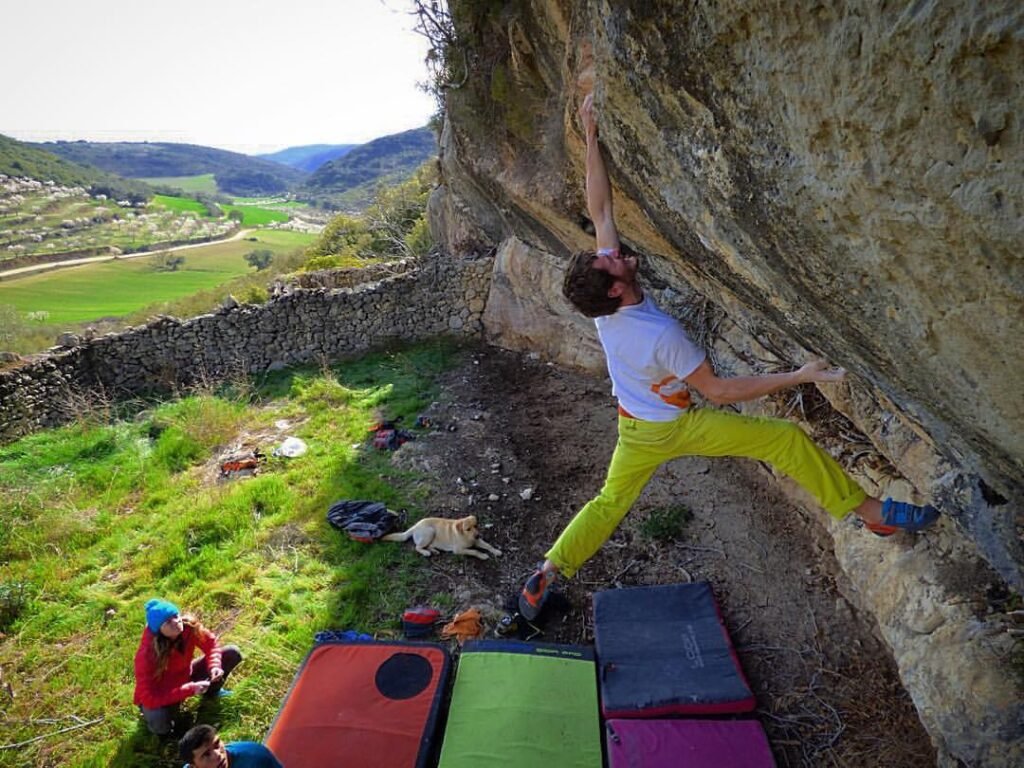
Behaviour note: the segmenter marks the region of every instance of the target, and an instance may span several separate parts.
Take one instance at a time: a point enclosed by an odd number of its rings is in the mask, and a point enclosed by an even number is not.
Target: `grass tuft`
[[[668,543],[681,538],[684,528],[693,518],[692,511],[681,504],[668,507],[656,508],[650,511],[646,519],[641,522],[640,529],[641,534],[648,538],[661,543]]]

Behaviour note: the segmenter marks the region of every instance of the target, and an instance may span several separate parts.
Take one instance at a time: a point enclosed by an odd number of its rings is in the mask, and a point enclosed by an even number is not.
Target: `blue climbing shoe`
[[[891,497],[884,500],[882,508],[882,523],[866,524],[866,527],[878,536],[887,537],[899,531],[907,531],[916,532],[933,525],[939,518],[939,511],[930,505],[919,506],[908,502],[894,501]]]

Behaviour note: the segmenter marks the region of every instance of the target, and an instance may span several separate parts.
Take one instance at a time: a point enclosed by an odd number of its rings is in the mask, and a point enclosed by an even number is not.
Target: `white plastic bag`
[[[296,458],[304,455],[307,451],[307,444],[299,438],[295,437],[287,437],[278,448],[273,451],[273,456],[281,456],[289,458]]]

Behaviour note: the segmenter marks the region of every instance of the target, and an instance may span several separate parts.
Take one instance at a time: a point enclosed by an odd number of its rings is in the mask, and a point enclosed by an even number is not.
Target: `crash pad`
[[[600,768],[602,761],[600,721],[598,712],[593,649],[589,647],[485,640],[467,642],[460,656],[441,751],[439,768],[523,768],[527,766],[557,766],[561,768]]]
[[[283,765],[364,768],[381,766],[419,768],[431,760],[437,716],[449,672],[449,657],[444,647],[423,643],[380,642],[371,641],[327,642],[313,648],[301,666],[265,741]]]
[[[759,722],[752,720],[719,720],[611,719],[605,723],[606,741],[610,768],[776,768],[766,736]]]
[[[744,712],[754,709],[755,700],[745,678],[724,625],[710,583],[700,582],[691,584],[662,585],[600,591],[594,594],[594,627],[602,713],[607,717],[654,717],[676,714],[708,714]]]

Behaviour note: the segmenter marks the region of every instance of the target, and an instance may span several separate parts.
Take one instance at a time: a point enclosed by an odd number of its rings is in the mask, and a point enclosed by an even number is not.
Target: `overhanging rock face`
[[[586,364],[591,355],[558,306],[557,288],[541,290],[539,282],[574,250],[591,246],[583,197],[583,143],[575,111],[586,90],[595,90],[601,136],[615,191],[616,219],[624,240],[644,255],[643,277],[660,291],[708,299],[727,315],[733,338],[727,342],[745,369],[758,371],[758,363],[735,338],[740,333],[783,365],[819,354],[851,371],[850,385],[825,393],[922,497],[937,503],[958,528],[948,532],[976,550],[1018,592],[1024,590],[1024,356],[1019,353],[1024,325],[1024,165],[1020,122],[1024,100],[1024,5],[1007,0],[969,6],[928,2],[890,6],[854,1],[837,10],[796,4],[755,12],[748,3],[606,2],[487,4],[454,1],[459,58],[469,66],[449,92],[441,158],[447,185],[431,199],[432,224],[453,252],[503,245],[491,294],[489,333],[502,344],[537,347],[553,359]],[[531,302],[547,301],[541,312],[575,339],[558,348],[507,286],[522,280]],[[946,748],[966,759],[997,765],[1000,749],[972,750],[964,729],[950,734]],[[1013,706],[1003,712],[1004,740],[1013,740]],[[522,263],[519,253],[536,253],[543,264]]]
[[[1024,589],[1021,506],[1024,471],[1024,357],[1019,351],[1024,322],[1024,158],[1019,121],[1023,111],[1024,7],[1012,1],[967,8],[925,2],[884,12],[873,3],[851,3],[842,14],[794,6],[755,16],[741,3],[717,3],[714,11],[675,3],[523,3],[516,12],[497,4],[455,3],[453,9],[470,70],[467,81],[450,92],[442,158],[448,186],[432,200],[433,221],[456,249],[501,241],[508,233],[558,256],[589,245],[582,194],[582,143],[574,110],[586,89],[595,88],[602,141],[616,190],[616,213],[623,239],[645,254],[647,277],[693,288],[754,326],[846,367],[868,391],[888,403],[948,460],[947,471],[918,489],[958,519],[1007,582]]]

